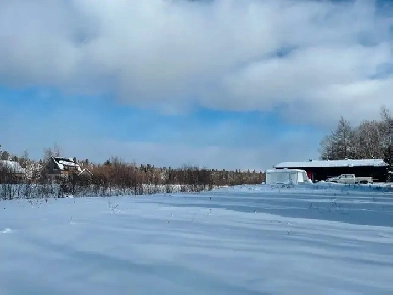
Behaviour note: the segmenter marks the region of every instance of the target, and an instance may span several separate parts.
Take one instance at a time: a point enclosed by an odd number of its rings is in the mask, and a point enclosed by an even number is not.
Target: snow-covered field
[[[285,294],[393,294],[393,193],[365,187],[352,188],[341,186],[316,185],[305,188],[272,188],[266,185],[219,189],[215,191],[196,194],[179,194],[132,197],[52,199],[0,201],[0,295],[21,294],[37,295],[56,294],[188,294],[208,295]]]

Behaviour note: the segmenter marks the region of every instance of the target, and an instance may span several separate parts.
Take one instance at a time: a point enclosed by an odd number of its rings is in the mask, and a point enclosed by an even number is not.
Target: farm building
[[[381,159],[347,159],[343,160],[311,160],[303,162],[285,162],[275,165],[274,168],[278,169],[282,169],[286,168],[291,169],[304,169],[307,173],[308,177],[314,182],[324,180],[328,178],[344,174],[354,174],[360,177],[373,177],[375,182],[385,182],[387,177],[387,170],[388,164]]]

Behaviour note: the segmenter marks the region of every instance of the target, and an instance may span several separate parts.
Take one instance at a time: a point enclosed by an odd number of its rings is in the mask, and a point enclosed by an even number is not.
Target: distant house
[[[85,175],[90,176],[93,174],[87,169],[82,169],[78,163],[72,158],[55,157],[51,157],[45,165],[43,169],[43,174],[53,178],[58,178],[70,176],[74,176],[74,175],[78,176]]]
[[[0,160],[0,171],[3,172],[7,173],[7,174],[12,176],[12,177],[20,179],[25,178],[26,174],[26,170],[20,166],[21,165],[17,162],[8,160]]]
[[[306,170],[308,176],[313,182],[318,181],[325,180],[330,177],[337,176],[343,174],[354,174],[360,177],[373,177],[375,181],[381,182],[385,182],[387,177],[387,170],[388,164],[381,159],[346,159],[344,160],[312,160],[301,162],[285,162],[275,165],[274,168],[278,169],[282,169],[286,168],[291,169],[302,169]]]

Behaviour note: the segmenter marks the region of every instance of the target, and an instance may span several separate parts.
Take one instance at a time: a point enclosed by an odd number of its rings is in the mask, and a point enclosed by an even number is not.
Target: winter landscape
[[[221,188],[210,192],[162,194],[139,197],[41,199],[1,201],[0,238],[0,294],[5,295],[34,294],[275,294],[393,294],[391,275],[393,270],[393,193],[387,187],[310,184],[296,187],[261,185],[249,185]]]
[[[0,1],[0,295],[106,294],[231,295],[283,294],[316,295],[393,294],[393,0],[107,0],[36,0],[32,1]]]

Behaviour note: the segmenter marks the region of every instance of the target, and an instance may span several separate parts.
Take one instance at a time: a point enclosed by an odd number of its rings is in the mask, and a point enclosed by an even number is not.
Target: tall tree
[[[331,160],[336,158],[334,148],[333,136],[331,134],[326,136],[321,140],[319,149],[320,157],[321,160]]]
[[[54,147],[46,148],[44,149],[44,153],[43,157],[44,161],[46,161],[51,157],[57,157],[61,156],[61,149],[59,145],[58,145],[56,141],[53,146]]]
[[[375,120],[371,121],[364,120],[357,128],[354,129],[354,140],[355,158],[359,159],[372,158],[383,158],[383,150],[382,146],[383,136],[383,127],[382,123]]]
[[[354,141],[355,137],[354,131],[349,121],[348,121],[341,116],[336,129],[332,134],[332,140],[333,154],[335,159],[354,158],[356,154],[355,152]]]
[[[25,150],[22,155],[23,156],[19,157],[18,161],[22,168],[26,168],[28,166],[29,162],[29,155],[27,150]]]
[[[382,127],[383,138],[382,142],[382,146],[384,158],[385,162],[388,163],[389,167],[388,169],[389,171],[393,171],[393,117],[390,111],[384,105],[381,109]],[[390,182],[391,180],[391,174],[389,172],[388,176]]]

